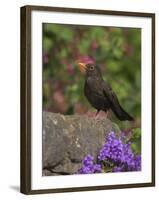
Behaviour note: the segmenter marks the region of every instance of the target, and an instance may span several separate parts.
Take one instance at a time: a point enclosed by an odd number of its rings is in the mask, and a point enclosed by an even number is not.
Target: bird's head
[[[77,62],[77,64],[81,72],[87,76],[85,77],[91,77],[89,76],[94,77],[99,77],[103,76],[101,74],[100,68],[94,63],[90,62],[86,63],[87,62],[79,62],[81,61]]]

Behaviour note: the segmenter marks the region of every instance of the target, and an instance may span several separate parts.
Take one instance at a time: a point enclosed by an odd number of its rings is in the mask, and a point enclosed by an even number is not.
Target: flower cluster
[[[80,174],[87,174],[92,173],[101,172],[102,170],[106,172],[110,171],[115,172],[134,171],[140,171],[141,169],[141,155],[135,155],[131,149],[131,145],[130,141],[129,143],[124,142],[123,138],[117,137],[114,132],[110,132],[106,138],[106,139],[105,143],[101,149],[97,158],[97,164],[94,164],[93,160],[95,159],[90,155],[86,156],[83,161],[83,165],[81,169],[79,171]],[[109,169],[108,171],[106,170]]]
[[[97,173],[101,172],[101,165],[99,164],[94,164],[93,160],[94,162],[94,157],[90,155],[88,155],[83,159],[83,163],[82,161],[83,165],[81,169],[80,169],[78,173],[81,174],[86,174]]]
[[[111,132],[106,139],[106,141],[104,145],[100,151],[98,158],[101,161],[107,160],[114,164],[115,166],[113,170],[113,171],[117,172],[118,171],[137,171],[141,170],[141,157],[140,155],[136,155],[132,152],[131,147],[131,143],[124,143],[121,138],[117,138],[117,137],[114,132]]]

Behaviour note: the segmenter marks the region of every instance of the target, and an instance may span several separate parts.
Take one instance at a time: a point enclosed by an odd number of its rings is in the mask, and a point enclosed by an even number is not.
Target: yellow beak
[[[87,68],[85,63],[79,62],[77,64],[81,72],[81,73],[85,73],[86,72],[86,68]]]

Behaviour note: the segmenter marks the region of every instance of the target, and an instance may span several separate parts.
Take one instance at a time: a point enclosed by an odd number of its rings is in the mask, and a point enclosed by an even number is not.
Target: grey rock
[[[42,146],[43,152],[43,176],[56,175],[75,174],[79,170],[82,165],[82,159],[88,154],[90,154],[96,158],[98,153],[105,141],[105,137],[111,130],[119,132],[120,130],[117,125],[113,123],[108,119],[106,118],[98,120],[94,118],[87,117],[86,115],[64,115],[55,113],[43,112],[43,142]]]

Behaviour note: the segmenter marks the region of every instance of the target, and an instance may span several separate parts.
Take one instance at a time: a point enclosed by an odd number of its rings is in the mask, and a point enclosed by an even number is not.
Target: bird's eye
[[[94,70],[94,66],[90,66],[90,70]]]

